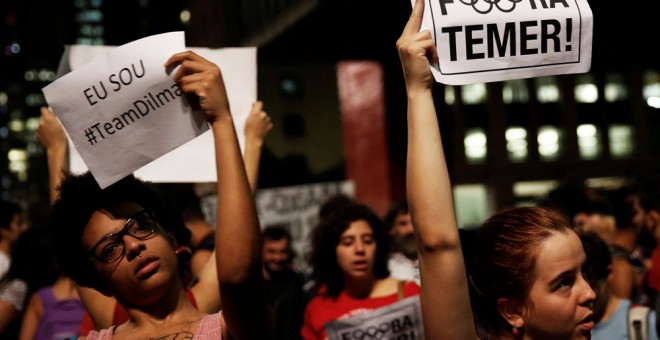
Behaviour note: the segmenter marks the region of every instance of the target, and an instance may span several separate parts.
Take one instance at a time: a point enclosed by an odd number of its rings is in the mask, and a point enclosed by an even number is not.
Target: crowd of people
[[[582,186],[561,186],[539,201],[496,211],[479,227],[467,231],[457,227],[450,180],[446,164],[434,98],[431,66],[439,57],[430,32],[421,29],[424,0],[416,0],[409,20],[396,44],[402,66],[408,100],[406,197],[394,201],[383,217],[362,201],[341,194],[331,198],[319,207],[318,223],[311,232],[309,254],[295,254],[289,225],[261,225],[255,204],[261,148],[273,125],[260,100],[254,104],[245,124],[245,154],[241,152],[220,68],[190,50],[173,55],[164,65],[168,68],[179,66],[174,77],[198,114],[203,116],[213,132],[217,180],[212,189],[217,202],[213,222],[203,213],[200,198],[192,184],[170,185],[147,182],[130,175],[102,190],[91,173],[71,174],[66,165],[67,138],[53,111],[44,106],[36,136],[48,154],[51,212],[48,236],[40,235],[23,220],[26,208],[18,202],[0,201],[0,339],[101,339],[122,338],[266,339],[320,339],[353,337],[372,336],[371,331],[394,337],[398,331],[417,331],[428,339],[658,339],[657,307],[660,288],[660,186],[641,181],[615,190],[598,190]],[[305,256],[311,272],[294,267],[295,256]],[[364,326],[371,319],[380,321],[380,326]],[[45,238],[51,242],[43,247],[34,247]],[[48,254],[36,254],[35,248],[49,250]]]

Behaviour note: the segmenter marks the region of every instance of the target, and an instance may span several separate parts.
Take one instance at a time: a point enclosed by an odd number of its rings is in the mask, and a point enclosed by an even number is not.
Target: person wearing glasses
[[[148,184],[130,175],[104,189],[100,188],[90,173],[65,175],[59,187],[59,196],[52,208],[52,237],[57,262],[64,274],[71,278],[80,286],[92,288],[115,299],[124,306],[130,318],[125,323],[98,331],[93,331],[80,339],[145,338],[260,339],[270,333],[270,322],[262,288],[259,221],[241,155],[221,71],[215,64],[189,50],[172,56],[164,65],[169,68],[179,65],[174,78],[187,96],[193,96],[197,111],[202,112],[213,132],[216,158],[218,210],[224,212],[216,217],[216,246],[215,261],[210,261],[217,273],[214,280],[222,303],[222,311],[210,314],[196,309],[186,296],[175,251],[177,246],[173,237],[167,232],[183,222],[180,215],[168,206]]]

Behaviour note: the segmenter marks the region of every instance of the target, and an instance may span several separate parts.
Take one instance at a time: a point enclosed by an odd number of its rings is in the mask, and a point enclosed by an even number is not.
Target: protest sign
[[[446,84],[453,85],[498,81],[551,75],[588,72],[591,64],[593,17],[591,10],[586,0],[507,0],[501,1],[479,0],[466,1],[440,0],[426,0],[421,30],[430,30],[439,54],[439,63],[431,68],[436,81]]]
[[[318,223],[319,208],[330,198],[338,194],[344,194],[349,197],[354,197],[354,184],[350,181],[342,181],[340,182],[331,182],[275,188],[263,189],[258,190],[255,198],[260,222],[263,227],[278,224],[282,224],[288,227],[292,235],[292,246],[299,255],[304,253],[303,245],[307,243],[308,234]]]
[[[217,64],[221,68],[240,145],[244,150],[244,123],[256,98],[257,87],[256,80],[256,47],[214,49],[184,46],[179,48],[175,52],[190,50]],[[215,163],[215,158],[212,135],[210,131],[206,131],[197,137],[156,158],[134,171],[135,177],[154,182],[216,182]],[[112,46],[70,45],[65,48],[58,70],[58,76],[63,76],[74,70],[81,69],[94,60],[102,57],[118,47]],[[87,171],[88,167],[72,138],[69,138],[69,167],[72,172],[77,173]],[[154,67],[163,69],[162,65],[172,53],[155,63]],[[161,138],[170,138],[169,134],[164,132]],[[60,112],[55,108],[56,115]]]
[[[410,340],[425,340],[420,301],[420,296],[416,295],[399,301],[390,305],[347,318],[335,320],[326,324],[325,329],[328,336],[328,340],[360,340],[383,339]]]

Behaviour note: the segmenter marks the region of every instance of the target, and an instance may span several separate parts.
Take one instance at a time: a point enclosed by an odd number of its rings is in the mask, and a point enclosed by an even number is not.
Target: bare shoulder
[[[392,295],[397,293],[399,288],[399,284],[400,280],[392,277],[388,277],[386,278],[380,279],[376,282],[372,292],[371,297],[380,297]]]

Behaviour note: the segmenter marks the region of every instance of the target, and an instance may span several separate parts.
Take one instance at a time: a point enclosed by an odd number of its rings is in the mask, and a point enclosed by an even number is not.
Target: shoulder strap
[[[406,281],[400,280],[399,279],[398,286],[398,290],[397,294],[398,298],[399,301],[403,299],[404,297],[404,286],[406,283]]]
[[[53,292],[51,287],[45,287],[39,290],[38,290],[37,294],[41,301],[43,307],[44,305],[44,309],[47,309],[47,306],[53,304],[56,300],[56,298]]]
[[[631,307],[628,312],[628,332],[630,340],[648,340],[648,317],[650,309],[649,307],[640,305],[636,305]]]

